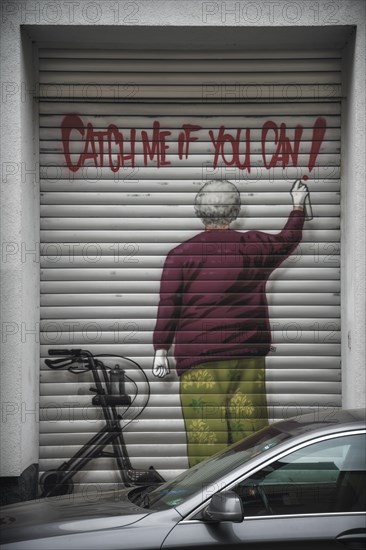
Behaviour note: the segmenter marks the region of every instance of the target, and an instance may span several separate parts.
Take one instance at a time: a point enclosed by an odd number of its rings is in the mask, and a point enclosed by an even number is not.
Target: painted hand
[[[291,194],[294,209],[304,209],[304,205],[306,197],[309,195],[309,191],[307,186],[300,181],[302,180],[296,180],[294,183],[292,188],[290,192]]]
[[[153,375],[158,377],[163,378],[170,373],[169,363],[166,350],[157,350],[155,354],[152,370]]]

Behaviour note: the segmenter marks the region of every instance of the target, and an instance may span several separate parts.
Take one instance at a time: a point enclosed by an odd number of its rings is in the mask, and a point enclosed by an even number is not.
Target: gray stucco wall
[[[365,282],[366,278],[365,265],[366,234],[365,195],[365,160],[366,156],[365,123],[365,56],[366,48],[364,30],[358,29],[344,49],[343,67],[344,73],[344,96],[342,114],[342,156],[341,160],[342,196],[341,236],[342,240],[341,284],[342,308],[342,390],[344,407],[365,407],[365,326]]]
[[[33,70],[34,66],[32,44],[28,36],[16,25],[4,26],[1,42],[2,58],[1,71],[2,91],[1,114],[2,126],[1,149],[1,239],[2,243],[1,308],[2,339],[1,346],[1,475],[17,476],[29,465],[38,462],[39,340],[39,256],[38,252],[39,230],[39,192],[37,163],[35,153],[38,140],[35,113]]]
[[[345,25],[357,25],[356,35],[345,48],[345,66],[347,99],[344,103],[342,170],[343,202],[342,206],[343,278],[342,308],[343,312],[343,386],[344,406],[361,407],[365,402],[365,81],[365,4],[364,0],[278,1],[230,1],[220,2],[144,0],[133,2],[98,1],[62,2],[3,0],[1,4],[1,68],[2,90],[1,113],[2,120],[1,151],[2,183],[1,217],[2,249],[1,311],[2,331],[1,365],[2,435],[0,475],[17,476],[31,464],[38,461],[38,396],[39,342],[38,336],[39,308],[39,259],[36,251],[39,241],[38,219],[39,201],[37,157],[36,105],[33,97],[33,49],[29,35],[38,42],[62,46],[63,41],[96,44],[100,41],[121,44],[129,42],[121,29],[135,27],[132,34],[140,44],[146,42],[146,31],[139,33],[139,26],[160,28],[161,32],[154,32],[154,47],[170,47],[177,27],[189,27],[185,31],[188,42],[194,34],[196,47],[216,47],[219,35],[231,47],[238,45],[251,48],[324,47],[328,39],[333,47],[340,47],[344,42],[338,29]],[[300,33],[302,27],[313,27],[313,32]],[[233,34],[232,27],[244,32]],[[287,27],[282,32],[278,33],[278,27]],[[322,33],[314,32],[320,25]]]

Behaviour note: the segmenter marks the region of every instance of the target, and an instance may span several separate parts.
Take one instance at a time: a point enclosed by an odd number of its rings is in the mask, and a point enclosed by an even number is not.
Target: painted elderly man
[[[195,212],[205,225],[205,230],[172,250],[166,258],[161,279],[160,299],[153,341],[155,352],[153,375],[163,378],[169,371],[168,352],[174,342],[174,354],[177,373],[180,378],[180,396],[187,438],[187,449],[190,466],[247,435],[267,425],[268,421],[265,381],[265,358],[271,348],[271,335],[266,294],[266,284],[270,275],[294,250],[301,240],[304,220],[304,203],[308,193],[307,186],[297,181],[291,190],[293,209],[283,230],[276,235],[257,231],[240,232],[230,229],[230,223],[236,219],[240,210],[240,195],[236,187],[228,181],[212,181],[204,185],[195,198]]]

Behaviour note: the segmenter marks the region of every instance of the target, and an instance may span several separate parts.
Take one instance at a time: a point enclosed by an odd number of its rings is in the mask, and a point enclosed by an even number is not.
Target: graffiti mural
[[[128,368],[125,387],[130,399],[130,409],[118,408],[129,465],[121,478],[149,471],[151,465],[165,480],[277,419],[332,406],[339,401],[331,393],[336,386],[339,325],[338,320],[339,198],[337,194],[339,138],[336,109],[301,107],[299,116],[293,114],[290,106],[273,109],[273,116],[263,116],[261,107],[251,116],[249,108],[240,116],[234,116],[237,106],[198,106],[190,116],[188,104],[179,115],[167,105],[160,116],[146,115],[146,108],[105,105],[100,115],[97,103],[79,111],[70,104],[62,115],[44,115],[42,160],[43,296],[42,341],[46,357],[50,348],[75,346],[106,358],[107,368],[113,369],[121,356],[134,360],[149,381],[143,387]],[[59,431],[68,458],[74,457],[74,433],[82,432],[84,445],[102,428],[98,411],[91,411],[95,424],[84,418],[83,409],[91,400],[83,388],[89,374],[80,383],[45,371],[42,375],[45,394],[56,390],[62,410]],[[75,488],[87,478],[106,485],[118,481],[118,468],[100,454],[90,472],[77,472]],[[55,425],[45,422],[53,437],[46,435],[42,471],[52,471],[55,462],[48,458],[48,441],[54,442]],[[69,387],[76,388],[65,404],[78,402],[71,429],[62,397]]]
[[[227,181],[213,181],[204,185],[195,198],[195,213],[202,221],[206,230],[172,250],[168,256],[163,269],[157,322],[154,335],[155,358],[153,368],[154,376],[163,377],[170,373],[167,354],[173,343],[177,371],[181,379],[180,394],[187,435],[189,462],[191,466],[215,452],[267,425],[267,411],[265,381],[265,356],[270,352],[271,340],[265,289],[269,276],[294,250],[301,240],[305,199],[309,193],[306,185],[297,180],[291,190],[293,209],[283,230],[275,235],[257,231],[240,232],[230,230],[230,224],[237,218],[240,208],[240,194],[235,186]]]
[[[274,234],[258,230],[240,232],[229,227],[238,217],[241,206],[240,192],[235,184],[226,180],[213,180],[203,185],[194,200],[195,214],[201,221],[205,229],[171,250],[166,258],[161,276],[160,295],[153,338],[155,354],[152,370],[153,376],[162,379],[170,373],[168,351],[172,352],[179,381],[179,393],[186,434],[188,460],[191,465],[268,424],[265,358],[271,350],[272,342],[266,286],[271,275],[294,251],[301,241],[305,216],[310,220],[311,208],[309,188],[302,181],[308,180],[317,160],[326,132],[327,123],[324,117],[317,117],[313,125],[306,173],[289,185],[293,207],[282,230]],[[240,172],[250,174],[253,168],[252,133],[250,128],[227,129],[223,124],[217,129],[203,129],[200,124],[184,123],[179,130],[167,129],[156,119],[150,129],[134,128],[120,130],[116,124],[110,124],[104,131],[77,114],[68,114],[63,118],[61,129],[63,153],[67,168],[75,175],[86,166],[107,169],[114,173],[125,167],[153,166],[160,169],[163,177],[164,169],[175,163],[189,165],[194,146],[200,139],[210,144],[209,152],[213,170],[220,166],[232,166]],[[256,149],[254,165],[265,170],[298,166],[304,129],[300,123],[289,131],[285,123],[268,120],[263,123],[260,134],[260,150]],[[74,139],[82,140],[77,154],[71,149]],[[170,151],[173,144],[175,156]]]

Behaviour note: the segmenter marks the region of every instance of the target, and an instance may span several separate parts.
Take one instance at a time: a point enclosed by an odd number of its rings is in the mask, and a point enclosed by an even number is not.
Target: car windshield
[[[250,436],[205,460],[185,471],[176,478],[154,489],[150,487],[142,491],[132,492],[131,499],[136,504],[145,508],[160,510],[177,506],[196,493],[205,491],[208,496],[217,490],[216,481],[253,458],[291,437],[290,433],[283,432],[273,427],[269,427]]]

